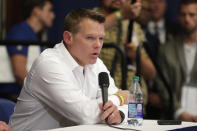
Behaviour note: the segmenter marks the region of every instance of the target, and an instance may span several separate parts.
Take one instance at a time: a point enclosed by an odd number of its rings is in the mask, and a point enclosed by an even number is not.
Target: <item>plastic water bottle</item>
[[[138,76],[134,76],[133,78],[133,82],[129,89],[128,104],[128,124],[134,126],[138,126],[142,125],[143,121],[143,96],[139,82],[139,78]]]

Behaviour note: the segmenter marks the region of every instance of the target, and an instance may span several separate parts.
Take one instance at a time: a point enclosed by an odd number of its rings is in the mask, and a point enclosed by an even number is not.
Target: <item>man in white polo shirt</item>
[[[118,110],[120,105],[124,104],[125,100],[126,103],[128,91],[121,91],[116,87],[112,78],[109,78],[110,84],[108,89],[109,95],[109,100],[103,107],[101,103],[101,90],[98,83],[98,74],[101,72],[109,72],[103,63],[98,57],[102,47],[105,34],[104,29],[104,25],[105,17],[98,12],[86,9],[79,9],[71,12],[65,17],[64,27],[63,42],[59,43],[52,49],[45,50],[35,61],[28,75],[25,79],[23,88],[20,95],[14,112],[9,123],[13,131],[35,130],[48,129],[81,124],[91,124],[98,123],[108,117],[108,124],[118,124],[122,122],[124,118],[122,116],[122,111]],[[114,95],[115,93],[119,93],[118,95]],[[123,100],[118,97],[125,98]]]

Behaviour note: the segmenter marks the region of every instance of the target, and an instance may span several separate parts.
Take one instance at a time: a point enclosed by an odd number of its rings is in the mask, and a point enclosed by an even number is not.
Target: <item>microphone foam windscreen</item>
[[[98,79],[99,77],[99,86],[102,87],[109,87],[109,78],[107,73],[105,72],[100,72],[99,75]]]

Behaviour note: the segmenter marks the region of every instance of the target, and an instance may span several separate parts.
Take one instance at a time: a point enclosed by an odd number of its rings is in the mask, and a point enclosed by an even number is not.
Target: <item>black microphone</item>
[[[103,107],[104,105],[108,100],[108,94],[109,80],[108,74],[105,72],[100,72],[99,75],[99,85],[102,91]]]
[[[105,72],[100,72],[98,77],[99,81],[99,85],[102,91],[102,95],[103,105],[103,107],[108,100],[108,94],[109,80],[108,74]],[[106,117],[105,121],[106,119],[106,123],[108,119]]]

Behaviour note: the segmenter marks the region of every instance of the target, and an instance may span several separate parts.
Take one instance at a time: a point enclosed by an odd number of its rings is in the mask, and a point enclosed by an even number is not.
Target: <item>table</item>
[[[143,123],[143,125],[135,128],[134,127],[128,130],[135,130],[139,131],[137,130],[144,131],[162,131],[178,129],[188,127],[196,126],[196,127],[193,127],[197,130],[197,123],[191,122],[182,122],[182,124],[180,125],[159,125],[157,124],[157,120],[144,120]],[[111,127],[105,124],[96,124],[94,125],[83,125],[68,127],[61,128],[49,130],[46,131],[121,131],[121,129],[116,129],[118,128]],[[127,124],[123,125],[124,126]]]

